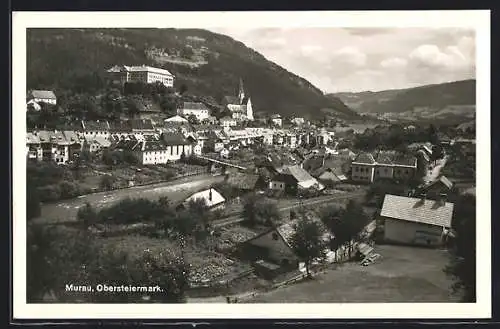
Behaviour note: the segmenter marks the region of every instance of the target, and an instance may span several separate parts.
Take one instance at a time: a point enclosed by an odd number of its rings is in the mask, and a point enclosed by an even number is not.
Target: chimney
[[[211,203],[212,199],[212,188],[210,188],[209,191],[209,200]]]

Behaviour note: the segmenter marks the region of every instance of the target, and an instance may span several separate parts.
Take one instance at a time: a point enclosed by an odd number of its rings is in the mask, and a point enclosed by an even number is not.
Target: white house
[[[208,120],[211,115],[210,111],[206,106],[204,103],[198,102],[184,102],[182,108],[178,110],[178,115],[188,118],[190,115],[194,115],[200,122],[204,120]]]
[[[26,109],[28,110],[33,109],[35,111],[40,111],[41,109],[41,107],[33,98],[26,103]]]
[[[167,70],[148,66],[144,65],[140,66],[115,66],[107,70],[108,75],[112,81],[120,83],[132,82],[136,82],[151,83],[159,82],[168,87],[173,87],[175,77]]]
[[[430,200],[423,198],[415,198],[386,194],[380,215],[384,229],[384,239],[388,242],[432,246],[438,246],[443,243],[443,239],[451,226],[454,204],[443,200]]]
[[[225,199],[219,192],[213,188],[208,188],[210,189],[205,190],[195,193],[186,199],[184,203],[185,205],[191,201],[195,201],[202,200],[205,204],[210,210],[220,209],[224,207]]]
[[[83,138],[104,137],[105,139],[109,139],[110,137],[110,126],[108,122],[109,121],[85,121],[81,121],[83,132]]]
[[[28,94],[28,100],[32,100],[37,103],[44,103],[54,105],[58,104],[57,103],[57,98],[53,91],[45,90],[31,90]]]
[[[271,116],[271,121],[275,126],[282,127],[282,119],[281,115],[277,114],[275,114]]]

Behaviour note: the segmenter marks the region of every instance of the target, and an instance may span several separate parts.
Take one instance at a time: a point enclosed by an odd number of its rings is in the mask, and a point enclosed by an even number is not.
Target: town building
[[[48,131],[42,130],[40,131],[34,131],[33,134],[39,138],[42,151],[43,160],[48,161],[53,161],[57,164],[67,164],[70,158],[69,149],[69,143],[66,139],[64,135],[61,131]]]
[[[27,159],[30,161],[42,161],[43,159],[43,150],[41,144],[40,138],[38,137],[36,133],[28,132],[26,136],[26,149]]]
[[[292,270],[299,270],[301,260],[294,251],[292,240],[297,222],[295,220],[278,226],[275,226],[264,232],[242,243],[238,248],[241,256],[246,259],[252,261],[256,272],[264,277],[271,278],[279,274]],[[319,223],[325,233],[321,237],[325,244],[330,245],[330,242],[333,237],[323,225]],[[328,247],[325,252],[329,251]]]
[[[399,196],[387,194],[384,199],[383,205],[380,214],[380,219],[383,224],[384,235],[384,240],[387,242],[428,246],[438,246],[443,243],[447,232],[451,226],[454,204],[441,200],[429,200],[424,197],[418,198]]]
[[[381,152],[378,153],[376,161],[372,154],[368,153],[361,153],[351,162],[351,180],[355,182],[373,183],[375,181],[381,179],[408,180],[414,177],[417,170],[417,160],[414,156],[391,155]]]
[[[184,102],[182,107],[178,111],[178,115],[179,115],[188,119],[190,115],[194,115],[198,120],[200,122],[207,120],[211,116],[211,112],[205,104],[200,102]]]
[[[222,127],[226,128],[230,127],[234,127],[237,126],[238,123],[237,120],[229,116],[225,116],[219,120]]]
[[[132,82],[153,83],[159,82],[168,87],[173,87],[175,77],[167,70],[148,66],[144,65],[140,66],[127,66],[124,65],[120,66],[115,66],[107,70],[108,76],[113,82],[123,84],[128,82]]]
[[[292,165],[290,166],[286,166],[280,170],[278,174],[273,177],[269,186],[270,190],[277,190],[284,191],[288,194],[295,195],[300,191],[307,190],[312,188],[320,191],[324,189],[324,185],[319,182],[313,177],[304,169],[297,165]]]
[[[272,124],[278,127],[282,127],[283,123],[281,115],[277,114],[273,114],[271,117],[271,120]]]
[[[180,133],[166,133],[162,135],[163,142],[166,146],[166,161],[177,161],[184,157],[189,157],[193,152],[193,145]]]
[[[87,139],[99,136],[100,137],[104,137],[105,139],[109,139],[110,134],[110,130],[111,128],[108,121],[87,121],[81,120],[82,130],[83,132],[80,138]]]
[[[40,111],[41,109],[41,108],[40,104],[33,99],[30,99],[26,104],[26,110],[29,111]]]
[[[240,79],[239,89],[237,97],[231,96],[225,96],[223,100],[223,104],[231,113],[231,117],[239,122],[244,121],[252,121],[254,120],[252,103],[249,95],[245,92],[242,79]]]
[[[303,125],[305,122],[304,118],[300,117],[294,117],[291,121],[294,125],[299,126]]]
[[[39,104],[44,103],[52,105],[56,105],[57,103],[57,98],[54,92],[49,90],[30,90],[27,97],[28,101],[32,101]]]
[[[91,153],[96,153],[108,148],[112,145],[112,144],[111,140],[106,138],[102,136],[88,136],[90,137],[85,137],[85,139],[83,143],[83,150],[89,151]]]
[[[265,187],[264,183],[259,175],[237,172],[233,172],[227,177],[225,182],[230,186],[238,190],[246,192],[249,191],[253,191],[257,189]]]

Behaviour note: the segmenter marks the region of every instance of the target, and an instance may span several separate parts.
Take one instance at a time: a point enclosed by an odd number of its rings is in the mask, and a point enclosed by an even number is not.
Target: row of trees
[[[409,144],[417,142],[430,142],[433,144],[438,144],[438,129],[434,126],[430,124],[427,128],[421,127],[417,127],[414,129],[409,130],[400,125],[392,125],[388,128],[375,127],[371,129],[367,129],[361,134],[356,135],[353,142],[354,148],[366,151],[372,151],[376,149],[385,148],[391,150],[397,150],[402,152],[406,151]]]
[[[98,224],[121,224],[150,223],[154,224],[150,231],[146,232],[148,234],[166,236],[182,237],[191,236],[197,239],[203,239],[210,233],[210,222],[217,217],[217,213],[213,212],[209,212],[203,200],[196,200],[188,202],[187,204],[177,205],[172,204],[167,197],[163,197],[156,200],[150,200],[143,198],[134,199],[128,198],[124,199],[109,207],[98,210],[88,203],[78,211],[77,218],[84,228],[92,227]]]
[[[94,239],[88,232],[58,229],[54,226],[46,226],[34,224],[28,225],[27,246],[27,302],[40,302],[52,297],[59,301],[73,302],[77,301],[94,302],[141,302],[144,295],[149,295],[151,302],[175,303],[184,301],[184,293],[188,286],[189,267],[185,263],[183,258],[172,255],[157,255],[146,251],[138,257],[134,258],[123,252],[114,250],[99,248]],[[134,293],[130,292],[114,293],[78,293],[67,291],[65,286],[71,284],[95,287],[104,283],[110,285],[154,286],[158,285],[162,290],[161,292]]]

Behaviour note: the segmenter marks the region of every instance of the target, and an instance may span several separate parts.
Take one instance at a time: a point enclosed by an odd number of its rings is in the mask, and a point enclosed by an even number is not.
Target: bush
[[[100,188],[104,190],[109,190],[113,189],[117,179],[115,176],[105,175],[102,177],[101,178],[99,184]]]
[[[61,193],[59,185],[49,185],[41,187],[38,188],[38,194],[40,197],[40,201],[45,202],[51,202],[56,201],[61,199]]]
[[[66,181],[63,182],[59,184],[60,196],[61,199],[67,199],[75,197],[81,194],[80,187],[77,183],[70,182]]]

